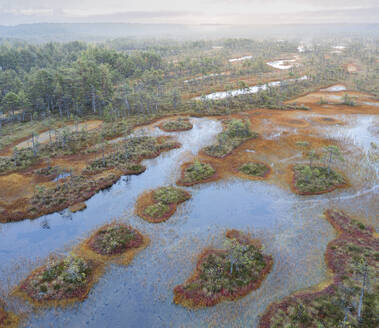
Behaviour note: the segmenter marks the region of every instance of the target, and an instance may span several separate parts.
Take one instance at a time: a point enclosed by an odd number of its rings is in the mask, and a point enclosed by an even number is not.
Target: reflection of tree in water
[[[47,229],[45,230],[50,229],[51,229],[49,222],[47,219],[48,218],[44,218],[41,222],[41,225],[42,229]]]

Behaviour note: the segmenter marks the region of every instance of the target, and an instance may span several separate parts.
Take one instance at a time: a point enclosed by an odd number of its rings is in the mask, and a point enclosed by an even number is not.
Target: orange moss
[[[0,308],[0,327],[5,328],[16,328],[19,326],[20,322],[20,317],[19,317],[15,314],[12,312],[6,312],[4,309]]]
[[[297,128],[305,128],[309,126],[311,124],[305,120],[298,119],[289,117],[283,117],[283,115],[279,117],[274,117],[273,120],[276,123],[283,126],[287,126]]]
[[[312,120],[313,122],[326,125],[344,125],[344,122],[341,121],[335,118],[331,117],[313,117]]]
[[[86,204],[84,202],[81,202],[77,203],[69,207],[69,210],[73,213],[80,211],[81,211],[87,208]]]

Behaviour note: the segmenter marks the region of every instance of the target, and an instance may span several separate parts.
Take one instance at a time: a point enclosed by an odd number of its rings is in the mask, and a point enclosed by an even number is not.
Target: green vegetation
[[[122,253],[131,248],[136,248],[140,246],[143,241],[143,237],[139,232],[124,224],[117,223],[113,223],[99,229],[92,238],[88,242],[89,247],[94,251],[99,254],[106,255],[111,255],[118,254]]]
[[[154,223],[158,223],[166,220],[175,213],[177,205],[191,198],[191,194],[186,191],[182,189],[171,186],[157,188],[147,193],[142,194],[137,201],[137,214],[144,219],[150,222]]]
[[[365,226],[357,221],[352,219],[342,212],[329,209],[326,213],[327,218],[341,234],[328,245],[326,253],[326,262],[337,278],[330,285],[321,291],[314,293],[310,292],[297,296],[296,295],[288,297],[279,303],[272,306],[261,319],[259,328],[267,328],[292,327],[296,328],[311,327],[349,327],[353,328],[366,327],[378,327],[377,309],[379,302],[379,286],[376,279],[378,263],[378,245],[377,240],[373,235],[373,229]]]
[[[141,165],[138,162],[145,158],[150,158],[158,156],[161,151],[163,151],[178,147],[178,143],[169,140],[153,138],[154,137],[133,137],[135,138],[130,138],[123,142],[120,142],[115,151],[108,155],[104,155],[100,158],[93,161],[89,164],[85,171],[86,174],[95,174],[107,169],[116,168],[124,172],[128,172],[131,171],[137,173],[143,172],[146,169]]]
[[[347,183],[344,177],[333,170],[329,168],[319,166],[313,167],[306,165],[297,165],[293,167],[294,175],[294,186],[297,192],[301,194],[314,194],[326,192],[330,191]]]
[[[254,162],[250,162],[243,164],[239,169],[239,171],[247,175],[257,177],[264,177],[269,173],[270,169],[268,166],[262,163]]]
[[[36,270],[21,283],[18,289],[36,302],[51,301],[59,301],[84,297],[86,289],[91,280],[91,275],[94,269],[94,263],[74,255],[71,255],[63,260],[51,260],[47,265]]]
[[[23,149],[21,150],[15,150],[12,157],[0,157],[0,172],[1,174],[8,173],[13,171],[22,170],[27,168],[34,164],[39,160],[35,157],[32,150],[30,149]]]
[[[341,104],[348,106],[355,106],[356,104],[355,100],[347,94],[345,94],[343,100]]]
[[[162,202],[157,202],[159,203],[155,203],[148,206],[144,209],[144,214],[150,217],[155,218],[161,218],[168,214],[172,210],[169,205],[166,204]]]
[[[212,306],[222,301],[222,298],[229,298],[233,299],[239,296],[243,296],[253,289],[259,288],[259,283],[268,272],[272,261],[271,257],[264,256],[261,248],[251,243],[236,239],[226,239],[225,246],[225,250],[210,250],[205,252],[200,258],[194,276],[182,285],[178,286],[174,289],[175,298],[175,302],[192,307]],[[258,284],[254,288],[254,283]]]
[[[190,119],[184,118],[177,118],[177,119],[164,122],[161,126],[163,130],[168,131],[183,131],[192,129],[193,126],[189,120]]]
[[[212,177],[216,172],[216,171],[210,164],[206,163],[202,163],[198,161],[195,161],[194,163],[187,166],[183,169],[182,176],[180,182],[184,184],[194,184],[208,179]]]
[[[159,202],[161,202],[165,204],[170,204],[175,203],[177,204],[189,199],[190,198],[190,194],[182,189],[170,186],[168,187],[161,187],[153,191],[153,197],[154,201]]]
[[[233,120],[226,121],[224,131],[219,134],[217,138],[217,144],[209,146],[204,148],[204,152],[208,155],[213,157],[217,157],[221,158],[231,153],[231,152],[245,141],[258,136],[257,134],[251,131],[251,126],[249,120],[231,119]]]

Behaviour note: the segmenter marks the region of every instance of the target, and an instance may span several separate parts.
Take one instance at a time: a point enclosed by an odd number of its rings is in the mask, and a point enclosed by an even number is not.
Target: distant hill
[[[138,24],[116,23],[40,23],[36,24],[26,24],[14,26],[0,26],[0,39],[13,39],[26,40],[32,42],[63,41],[83,40],[86,41],[102,41],[106,39],[123,38],[162,38],[185,39],[196,39],[236,37],[265,38],[269,37],[276,38],[304,38],[328,36],[357,36],[362,35],[375,36],[379,36],[379,24],[345,24],[291,25],[246,25],[242,26],[222,25],[190,25],[168,24]]]

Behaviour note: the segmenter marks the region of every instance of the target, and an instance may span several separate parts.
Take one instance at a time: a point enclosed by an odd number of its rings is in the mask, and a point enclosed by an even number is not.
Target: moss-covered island
[[[34,270],[16,289],[14,294],[27,300],[36,306],[64,306],[75,302],[84,300],[87,296],[90,290],[99,277],[103,272],[103,267],[101,263],[71,254],[63,259],[51,257],[47,264]]]
[[[93,233],[91,237],[80,245],[76,250],[77,253],[86,258],[96,261],[105,262],[109,261],[116,262],[120,264],[127,265],[132,261],[136,254],[148,246],[150,242],[149,238],[130,226],[123,223],[115,222],[103,226]]]
[[[143,194],[138,198],[136,206],[136,212],[140,217],[149,222],[153,223],[157,223],[165,221],[175,213],[177,205],[191,198],[191,194],[185,190],[171,186],[161,187],[157,189],[147,192]]]
[[[272,304],[261,318],[259,328],[273,328],[286,327],[303,328],[334,327],[349,327],[353,328],[364,327],[378,327],[379,284],[377,277],[379,265],[379,240],[374,234],[374,230],[351,218],[341,211],[333,210],[326,210],[325,217],[338,232],[338,237],[329,243],[325,255],[325,261],[333,276],[332,282],[320,290],[298,293],[285,298],[281,302]]]
[[[166,121],[165,121],[159,125],[159,128],[163,130],[163,131],[170,132],[185,131],[193,129],[193,125],[188,118],[183,118],[179,117],[179,118]]]
[[[208,146],[203,149],[203,152],[209,156],[218,158],[222,158],[229,154],[236,148],[249,139],[255,138],[259,135],[251,130],[251,125],[249,120],[232,119],[224,122],[224,130],[217,137],[217,141],[214,145]]]
[[[343,176],[332,169],[326,167],[318,166],[300,165],[296,165],[292,167],[293,173],[293,188],[296,193],[303,195],[312,195],[326,193],[334,190],[337,188],[343,187],[347,184],[347,180]]]
[[[194,309],[204,307],[213,306],[225,300],[234,300],[244,296],[253,290],[258,289],[263,281],[270,271],[273,263],[272,257],[263,254],[261,243],[236,230],[229,230],[226,235],[225,249],[207,249],[199,256],[196,268],[194,273],[185,283],[174,288],[174,302],[183,306]]]
[[[20,322],[20,318],[15,314],[12,312],[8,312],[1,308],[1,302],[0,304],[0,327],[3,328],[16,328],[18,327]]]
[[[215,180],[218,178],[216,172],[215,168],[210,164],[204,162],[196,161],[192,163],[187,163],[182,166],[182,170],[181,177],[177,182],[178,185],[189,186],[195,185],[195,184],[207,182]]]
[[[250,177],[259,178],[264,178],[268,176],[271,170],[269,166],[263,163],[257,162],[248,162],[241,165],[238,169],[238,171]]]

